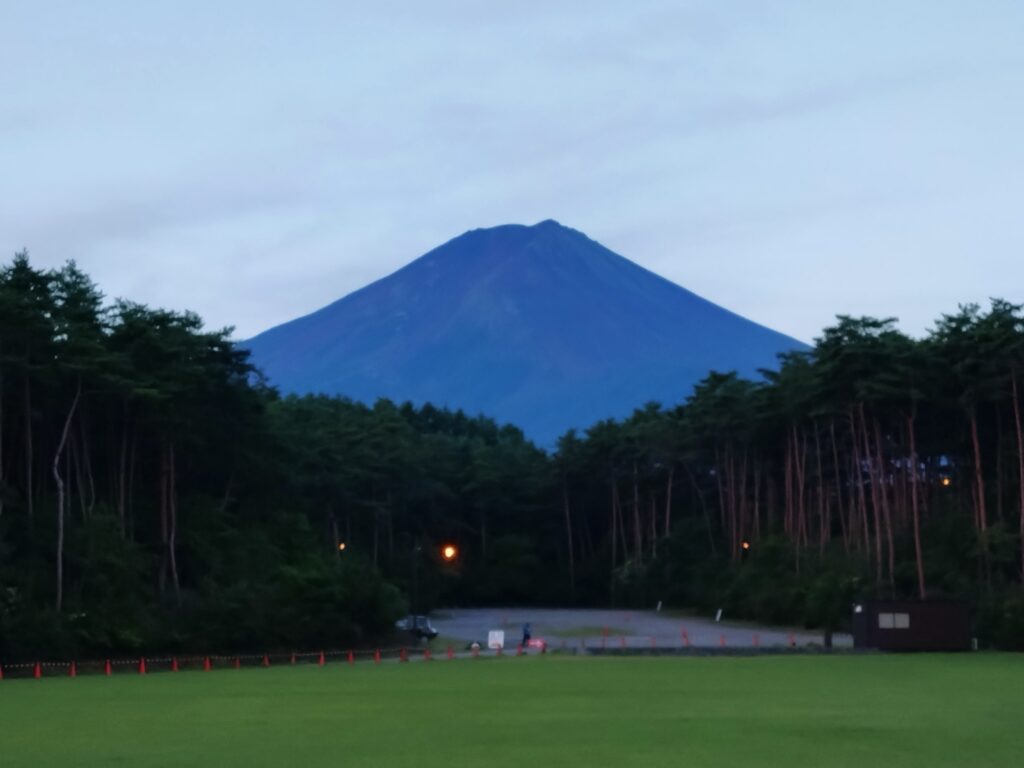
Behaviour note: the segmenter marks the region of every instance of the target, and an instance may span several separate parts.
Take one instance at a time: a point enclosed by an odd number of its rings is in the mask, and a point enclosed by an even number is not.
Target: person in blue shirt
[[[522,644],[524,648],[529,646],[529,642],[531,638],[531,627],[529,622],[525,622],[522,629],[523,637]]]

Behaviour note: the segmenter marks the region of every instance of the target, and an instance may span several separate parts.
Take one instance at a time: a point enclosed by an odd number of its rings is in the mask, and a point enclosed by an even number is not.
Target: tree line
[[[207,330],[198,316],[105,298],[76,264],[39,271],[22,252],[0,271],[0,657],[162,650],[234,650],[356,644],[384,636],[401,613],[442,604],[526,604],[649,605],[658,600],[695,609],[725,608],[737,616],[839,628],[852,600],[872,595],[951,596],[973,600],[982,638],[1008,647],[1024,643],[1024,446],[1021,423],[1024,322],[1020,307],[999,300],[942,317],[924,339],[908,338],[889,320],[841,317],[807,350],[786,355],[757,381],[713,372],[679,405],[648,404],[626,419],[567,433],[550,453],[535,446],[516,427],[426,404],[360,403],[328,396],[283,397],[265,382],[229,329]],[[444,563],[436,551],[448,541],[460,548],[456,563]]]

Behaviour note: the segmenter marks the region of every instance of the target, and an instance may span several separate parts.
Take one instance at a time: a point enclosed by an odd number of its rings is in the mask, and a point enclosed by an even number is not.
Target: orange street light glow
[[[750,549],[750,544],[748,541],[744,541],[743,543],[742,541],[742,547],[745,551]]]
[[[951,485],[951,479],[948,477],[943,477],[941,481],[942,485],[947,487]]]
[[[450,561],[454,560],[458,553],[457,549],[453,544],[448,544],[443,547],[441,552],[442,556],[445,561]]]
[[[346,547],[347,546],[345,542],[340,542],[338,545],[338,550],[341,551],[345,551]]]

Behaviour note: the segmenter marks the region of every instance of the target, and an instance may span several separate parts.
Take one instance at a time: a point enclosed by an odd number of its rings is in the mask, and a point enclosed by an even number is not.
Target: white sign
[[[490,630],[488,637],[488,648],[495,650],[504,648],[504,638],[505,634],[503,630]]]

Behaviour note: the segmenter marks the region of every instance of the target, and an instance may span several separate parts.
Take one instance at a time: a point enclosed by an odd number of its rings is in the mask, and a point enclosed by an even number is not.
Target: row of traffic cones
[[[141,657],[136,668],[139,675],[146,675],[148,671],[147,659]],[[33,665],[33,677],[40,680],[43,676],[43,664],[38,662]],[[207,672],[213,671],[213,664],[210,656],[205,656],[202,663],[202,671]],[[110,659],[104,661],[103,674],[111,677],[113,673],[113,665]],[[77,662],[71,661],[68,667],[68,676],[77,678],[78,672]],[[177,657],[172,657],[170,671],[178,672],[182,669]],[[403,662],[409,661],[409,654],[407,648],[401,648],[398,659]],[[351,650],[346,653],[346,660],[349,665],[355,665],[355,653]],[[326,666],[326,653],[321,650],[317,660],[318,666]],[[269,655],[264,654],[261,659],[261,666],[268,669],[271,665]],[[374,651],[373,660],[375,664],[380,664],[382,660],[382,652],[378,649]],[[424,661],[431,661],[433,657],[430,648],[425,648],[422,657]],[[450,660],[455,658],[454,648],[450,645],[446,649],[446,657]],[[235,669],[241,669],[241,659],[237,655],[233,660],[232,665]],[[522,644],[517,644],[516,655],[521,657],[524,653],[524,648]],[[473,648],[471,652],[473,658],[479,657],[479,648]],[[298,662],[296,654],[292,653],[290,659],[292,666]],[[2,665],[0,667],[0,681],[4,678]],[[502,649],[498,648],[498,655],[502,655]]]

